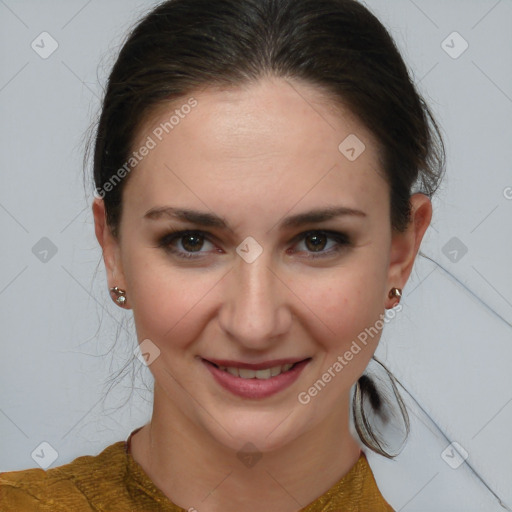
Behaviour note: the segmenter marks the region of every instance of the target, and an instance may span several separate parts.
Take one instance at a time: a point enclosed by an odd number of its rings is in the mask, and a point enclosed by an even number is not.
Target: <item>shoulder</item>
[[[0,473],[0,510],[4,512],[19,511],[42,511],[51,510],[56,512],[73,510],[88,511],[97,510],[93,503],[99,496],[103,499],[109,496],[114,499],[122,498],[123,489],[122,485],[126,470],[126,455],[123,440],[109,446],[96,456],[87,455],[79,457],[67,464],[46,470],[36,468]]]
[[[385,499],[381,493],[365,454],[362,452],[358,468],[359,470],[361,490],[359,504],[360,510],[371,510],[375,512],[394,512],[394,510],[391,506]]]
[[[379,489],[365,454],[362,451],[359,459],[349,472],[344,476],[324,494],[313,503],[301,512],[318,512],[330,510],[342,510],[346,512],[394,512],[394,510],[384,498]]]

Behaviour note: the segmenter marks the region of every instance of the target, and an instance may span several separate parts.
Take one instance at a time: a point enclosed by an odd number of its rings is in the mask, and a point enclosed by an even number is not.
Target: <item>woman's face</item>
[[[368,131],[347,112],[339,114],[314,86],[267,78],[252,86],[222,90],[206,89],[156,112],[140,131],[134,150],[140,158],[124,189],[120,241],[103,248],[110,274],[109,285],[125,288],[134,316],[139,343],[146,340],[142,352],[149,352],[149,367],[155,377],[158,404],[174,415],[179,414],[223,444],[238,449],[248,441],[263,451],[279,447],[320,425],[346,418],[349,390],[367,366],[380,337],[383,314],[394,303],[386,297],[391,286],[404,286],[418,245],[391,235],[388,187],[379,171],[376,143]],[[234,365],[263,363],[264,368],[279,366],[282,359],[306,362],[287,373],[266,379],[244,379],[215,368],[205,361],[228,360]],[[315,219],[311,213],[331,209],[338,214]],[[194,231],[171,240],[170,230]],[[174,216],[181,209],[198,213]]]

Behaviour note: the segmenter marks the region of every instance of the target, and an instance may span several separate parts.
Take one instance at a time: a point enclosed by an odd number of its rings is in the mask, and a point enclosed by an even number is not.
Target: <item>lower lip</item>
[[[276,376],[265,380],[256,378],[246,379],[240,377],[236,377],[225,371],[221,370],[211,363],[203,359],[203,362],[216,380],[221,386],[235,395],[245,398],[254,399],[259,399],[271,396],[285,389],[293,384],[297,379],[306,365],[310,362],[310,358],[298,363],[288,371]]]

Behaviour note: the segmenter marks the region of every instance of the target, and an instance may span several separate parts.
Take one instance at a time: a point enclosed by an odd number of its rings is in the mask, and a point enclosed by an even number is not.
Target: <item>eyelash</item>
[[[339,253],[345,248],[351,245],[350,238],[345,234],[337,231],[315,230],[309,230],[298,235],[293,239],[294,244],[299,242],[311,235],[326,235],[328,239],[334,240],[337,244],[334,248],[327,251],[316,252],[311,252],[305,259],[315,259],[327,257],[335,253]],[[193,252],[183,252],[171,247],[171,243],[178,239],[184,238],[188,235],[200,235],[206,240],[211,242],[208,237],[209,233],[198,230],[171,230],[159,240],[158,247],[183,259],[199,259],[203,256],[195,256],[203,253],[201,251]]]

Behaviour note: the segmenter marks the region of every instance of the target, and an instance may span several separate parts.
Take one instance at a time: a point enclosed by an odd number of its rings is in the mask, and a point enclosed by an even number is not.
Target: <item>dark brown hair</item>
[[[391,227],[402,232],[410,221],[410,195],[417,191],[432,197],[441,180],[445,163],[442,137],[429,109],[413,84],[405,64],[387,30],[367,8],[353,0],[170,0],[156,7],[137,24],[125,41],[109,77],[94,142],[93,170],[95,187],[104,200],[108,225],[113,235],[118,236],[122,210],[122,192],[128,176],[106,189],[128,160],[142,123],[155,108],[211,85],[235,86],[255,82],[266,76],[305,81],[328,93],[333,102],[348,108],[374,136],[380,148],[382,171],[389,185],[390,195]],[[362,406],[366,395],[375,412],[383,405],[369,377],[363,376],[358,383],[359,397],[353,401],[355,424],[362,441],[373,450],[386,456],[391,456],[373,436]],[[407,417],[401,398],[397,395],[406,423]]]

